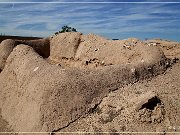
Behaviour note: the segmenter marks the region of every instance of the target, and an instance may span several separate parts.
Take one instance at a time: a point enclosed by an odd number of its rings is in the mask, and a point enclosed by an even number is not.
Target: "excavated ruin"
[[[43,39],[24,41],[26,40],[14,40],[10,39],[2,41],[0,45],[0,69],[2,70],[0,74],[0,100],[1,116],[8,124],[4,130],[4,131],[25,132],[58,132],[62,131],[67,127],[81,118],[85,118],[93,113],[108,94],[114,91],[124,87],[129,84],[133,84],[144,79],[149,79],[165,72],[173,63],[173,61],[165,56],[163,51],[156,45],[150,45],[144,42],[134,38],[113,41],[93,34],[83,35],[77,32],[70,32],[66,33],[62,33],[48,38]],[[138,104],[134,107],[136,111],[144,108],[149,109],[149,108],[154,109],[157,104],[161,104],[160,100],[157,96],[152,94],[152,97],[141,100],[140,101],[136,99]],[[112,115],[116,116],[117,115],[112,112]],[[155,104],[153,108],[151,104]]]

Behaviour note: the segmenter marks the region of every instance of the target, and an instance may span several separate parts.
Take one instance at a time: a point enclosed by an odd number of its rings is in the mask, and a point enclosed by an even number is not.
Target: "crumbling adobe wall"
[[[43,38],[45,39],[31,40],[19,40],[19,43],[22,44],[28,45],[32,47],[36,52],[44,58],[48,58],[50,54],[50,43],[49,38]]]
[[[149,44],[153,44],[161,48],[166,56],[166,57],[174,59],[175,58],[176,58],[180,59],[180,43],[178,42],[163,40],[153,39],[155,40],[147,40],[146,43]]]
[[[61,59],[64,58],[74,58],[75,54],[80,42],[80,37],[82,34],[78,32],[68,32],[59,34],[58,35],[53,37],[50,41],[50,57],[52,60],[56,60],[56,61]]]
[[[137,66],[132,64],[124,65],[118,65],[108,66],[101,69],[94,70],[68,69],[64,69],[58,66],[50,64],[45,60],[30,47],[26,45],[18,45],[13,51],[8,58],[6,66],[0,75],[0,81],[3,82],[0,86],[1,94],[0,103],[0,108],[2,108],[2,115],[9,123],[15,131],[58,131],[80,117],[92,112],[96,105],[110,92],[126,84],[135,82],[140,79],[151,75],[147,68],[150,65],[142,65]],[[161,56],[156,58],[156,63],[166,63],[166,58]],[[164,64],[159,64],[157,67],[160,71],[165,70]]]
[[[1,42],[0,45],[0,70],[3,70],[4,67],[7,59],[10,54],[15,46],[20,45],[18,44],[23,44],[28,45],[32,47],[33,47],[33,49],[43,57],[45,58],[49,57],[50,53],[50,47],[49,38],[44,38],[46,39],[30,40],[21,40],[7,39]]]
[[[65,33],[57,35],[50,40],[50,47],[51,45],[50,51],[50,55],[49,59],[58,63],[63,64],[62,60],[69,60],[69,63],[70,67],[75,67],[75,66],[79,68],[83,67],[85,64],[86,68],[87,68],[94,64],[96,66],[94,67],[105,66],[113,65],[126,64],[131,64],[138,65],[141,63],[148,64],[157,62],[156,61],[156,57],[160,57],[164,58],[165,57],[163,52],[158,47],[154,46],[148,46],[146,45],[141,41],[137,39],[133,38],[125,40],[119,40],[115,41],[106,39],[102,37],[92,34],[85,35],[81,35],[81,33],[75,33]],[[76,62],[71,63],[72,61],[73,60]]]
[[[10,54],[13,50],[14,47],[18,44],[20,44],[18,42],[11,39],[9,39],[2,41],[2,43],[0,45],[0,69],[2,70],[4,67],[7,59]]]

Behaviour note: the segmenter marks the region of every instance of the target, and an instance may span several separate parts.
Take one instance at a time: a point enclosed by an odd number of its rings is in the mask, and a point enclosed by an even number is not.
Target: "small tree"
[[[61,31],[59,31],[59,33],[70,32],[77,32],[75,28],[72,28],[67,25],[63,26]]]
[[[76,32],[78,31],[74,28],[67,26],[69,25],[64,25],[66,26],[63,26],[61,30],[57,32],[53,33],[56,35],[60,33],[69,32]]]

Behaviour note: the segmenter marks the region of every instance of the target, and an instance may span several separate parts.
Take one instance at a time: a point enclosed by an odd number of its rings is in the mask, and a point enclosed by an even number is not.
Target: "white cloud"
[[[21,34],[25,35],[30,33],[30,34],[34,33],[34,35],[49,35],[56,31],[63,25],[67,24],[75,27],[82,32],[107,33],[115,33],[138,32],[162,32],[167,31],[162,27],[170,26],[178,20],[174,18],[174,20],[168,16],[164,16],[153,14],[151,13],[164,14],[174,14],[180,13],[179,9],[172,9],[165,6],[165,4],[148,4],[150,5],[142,4],[138,5],[130,4],[95,4],[20,4],[8,5],[10,6],[0,4],[0,17],[3,22],[7,22],[0,29],[1,33],[3,32]],[[41,23],[46,23],[46,28],[44,31],[19,29],[22,25],[31,24],[38,24]]]

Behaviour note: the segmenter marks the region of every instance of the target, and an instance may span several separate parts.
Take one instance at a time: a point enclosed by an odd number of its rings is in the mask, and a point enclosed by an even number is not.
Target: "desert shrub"
[[[55,35],[59,33],[70,32],[76,32],[78,31],[74,28],[67,26],[69,25],[64,25],[66,26],[63,26],[61,30],[57,32],[55,32]]]

